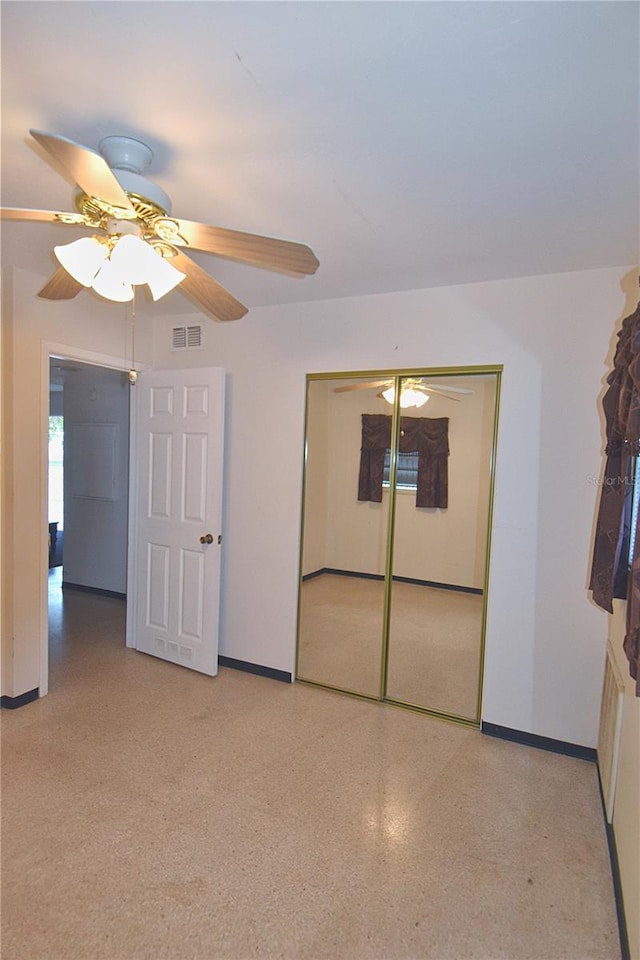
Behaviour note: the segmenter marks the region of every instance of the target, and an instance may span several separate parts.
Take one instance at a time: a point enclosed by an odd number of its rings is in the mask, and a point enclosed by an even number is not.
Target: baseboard
[[[305,582],[312,579],[322,576],[326,571],[324,568],[322,568],[302,576],[302,581]]]
[[[380,581],[384,581],[385,578],[383,574],[375,574],[324,567],[304,576],[303,581],[315,578],[325,574]]]
[[[126,600],[126,593],[108,590],[91,586],[73,583],[69,581],[63,580],[61,585],[63,589],[71,589],[90,593],[101,596],[112,597],[118,599]]]
[[[428,580],[398,576],[393,575],[392,582],[401,582],[441,589],[478,595],[482,595],[484,591],[480,588],[471,587]],[[383,574],[376,574],[332,568],[321,568],[302,577],[302,582],[327,574],[356,578],[380,581],[384,581],[385,577]]]
[[[237,659],[219,655],[218,658],[218,665],[246,672],[287,683],[292,683],[292,674],[288,672]]]
[[[575,758],[595,763],[597,759],[597,749],[517,730],[482,720],[480,728],[483,734],[510,741]]]
[[[39,698],[39,688],[35,688],[16,697],[12,697],[4,694],[0,699],[0,707],[7,709],[16,709],[36,700]]]
[[[598,770],[598,781],[610,862],[613,884],[620,944],[621,960],[632,960],[630,950],[624,903],[622,886],[617,849],[613,827],[607,820],[606,805]]]
[[[393,576],[391,581],[419,585],[439,589],[476,595],[483,595],[483,588],[478,588],[446,583],[399,576]]]

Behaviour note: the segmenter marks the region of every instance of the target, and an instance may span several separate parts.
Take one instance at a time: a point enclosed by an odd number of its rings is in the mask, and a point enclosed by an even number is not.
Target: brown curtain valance
[[[425,418],[401,417],[399,448],[401,453],[418,452],[418,467],[416,507],[446,507],[448,503],[448,430],[449,418]],[[385,453],[391,444],[391,416],[379,414],[362,414],[362,437],[358,495],[358,500],[365,501],[381,502]]]
[[[633,470],[632,459],[640,454],[640,302],[634,313],[623,321],[614,358],[614,367],[607,381],[609,385],[602,402],[606,423],[606,459],[596,528],[590,584],[594,601],[611,614],[613,597],[627,597],[627,614],[624,650],[630,662],[630,674],[637,681],[636,692],[640,696],[640,534],[629,530]],[[627,568],[629,536],[636,538],[629,577]]]

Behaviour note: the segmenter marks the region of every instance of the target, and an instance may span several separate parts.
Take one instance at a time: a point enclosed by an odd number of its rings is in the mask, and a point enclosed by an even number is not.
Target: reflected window
[[[398,453],[396,467],[396,485],[397,489],[417,490],[417,480],[419,455],[418,450],[406,453]],[[389,483],[391,452],[390,448],[387,448],[385,454],[383,480],[383,487],[389,487]]]

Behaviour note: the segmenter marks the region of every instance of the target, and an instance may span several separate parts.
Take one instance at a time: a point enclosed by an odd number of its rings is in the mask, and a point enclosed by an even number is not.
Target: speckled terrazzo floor
[[[123,648],[123,603],[68,591],[63,607],[52,610],[51,694],[45,699],[3,714],[2,960],[215,960],[219,958],[328,958],[392,960],[612,960],[620,957],[610,871],[594,765],[482,736],[476,730],[299,684],[289,685],[225,669],[213,680]]]

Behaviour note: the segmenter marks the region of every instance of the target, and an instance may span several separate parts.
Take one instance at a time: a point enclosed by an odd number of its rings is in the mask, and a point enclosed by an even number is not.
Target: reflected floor
[[[389,697],[469,719],[476,719],[482,628],[483,597],[475,594],[397,582],[393,584],[390,627],[390,646],[387,691]]]
[[[474,720],[477,708],[483,598],[478,595],[394,581],[392,593],[387,694],[391,698]],[[298,676],[371,696],[379,696],[384,589],[383,581],[326,574],[304,582],[302,587]]]
[[[381,661],[384,589],[384,582],[370,579],[325,574],[302,583],[300,618],[300,636],[298,660],[298,676],[371,696],[379,696]]]

